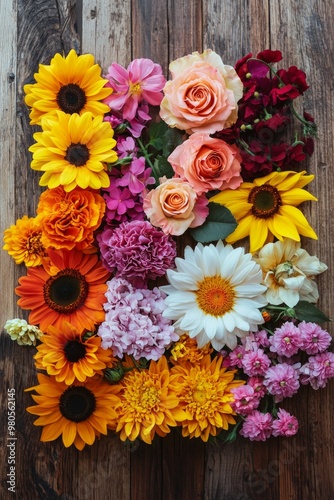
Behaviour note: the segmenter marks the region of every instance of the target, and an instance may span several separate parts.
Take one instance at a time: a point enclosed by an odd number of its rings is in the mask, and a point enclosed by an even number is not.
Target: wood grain
[[[196,0],[79,0],[11,0],[0,4],[0,40],[1,54],[0,77],[0,165],[1,173],[0,222],[2,231],[24,215],[34,216],[39,196],[38,173],[31,170],[28,148],[33,142],[32,134],[37,129],[29,125],[28,111],[23,102],[23,84],[32,81],[39,63],[47,64],[56,52],[68,52],[70,48],[93,53],[105,72],[114,60],[126,66],[134,57],[146,57],[160,63],[167,77],[169,63],[176,58],[196,50],[211,48],[221,54],[225,63],[233,65],[238,58],[250,52],[256,53],[268,47],[283,50],[283,66],[296,65],[305,70],[310,87],[299,105],[315,117],[320,129],[315,152],[306,169],[316,176],[309,188],[320,201],[306,204],[303,209],[319,236],[318,241],[304,240],[302,245],[329,265],[329,270],[319,277],[320,307],[331,317],[333,308],[334,254],[332,250],[334,178],[330,171],[334,161],[333,90],[334,12],[329,0]],[[183,439],[177,431],[149,446],[142,443],[127,447],[112,433],[81,452],[64,448],[60,442],[39,443],[40,429],[33,426],[34,418],[24,410],[33,400],[23,389],[36,383],[32,349],[19,347],[2,332],[0,339],[0,372],[3,382],[0,404],[5,409],[7,388],[15,387],[17,396],[17,495],[25,499],[98,500],[105,498],[113,500],[314,500],[331,500],[334,496],[333,470],[334,462],[333,406],[334,385],[331,381],[326,389],[317,391],[303,387],[297,397],[286,401],[283,406],[300,420],[300,432],[292,439],[273,439],[264,443],[252,443],[240,437],[233,445],[206,445],[200,441]],[[1,323],[24,312],[17,310],[14,288],[24,269],[15,265],[3,251],[0,258],[1,289]],[[7,498],[6,467],[2,467],[0,498]],[[1,413],[1,429],[6,437],[5,413]],[[3,445],[1,463],[6,465],[7,451]]]

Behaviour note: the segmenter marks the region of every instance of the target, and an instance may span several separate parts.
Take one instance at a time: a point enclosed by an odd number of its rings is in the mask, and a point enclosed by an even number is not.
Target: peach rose
[[[228,127],[235,123],[237,118],[237,102],[242,97],[243,87],[241,80],[232,66],[224,65],[220,55],[209,49],[200,54],[196,52],[173,61],[169,67],[172,77],[166,84],[164,88],[164,96],[160,108],[160,116],[171,128],[175,127],[185,131],[190,134],[197,131],[204,132],[210,134]]]
[[[243,182],[240,174],[241,166],[241,157],[237,146],[227,144],[225,141],[211,137],[207,134],[196,132],[174,150],[168,159],[177,175],[188,182],[194,189],[198,195],[205,193],[211,190],[223,190],[227,188],[236,189]]]
[[[207,206],[208,200],[204,197],[198,197],[193,188],[186,182],[179,178],[166,179],[165,177],[160,179],[161,183],[159,186],[149,192],[144,199],[143,206],[145,212],[152,225],[162,228],[165,233],[178,236],[183,234],[188,228],[197,227],[204,223],[209,211]]]

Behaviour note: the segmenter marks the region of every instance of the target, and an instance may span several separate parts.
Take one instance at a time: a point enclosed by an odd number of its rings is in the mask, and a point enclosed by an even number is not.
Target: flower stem
[[[159,184],[159,174],[150,159],[150,156],[148,152],[140,138],[137,138],[138,146],[139,144],[140,151],[144,156],[147,163],[150,167],[157,184]]]

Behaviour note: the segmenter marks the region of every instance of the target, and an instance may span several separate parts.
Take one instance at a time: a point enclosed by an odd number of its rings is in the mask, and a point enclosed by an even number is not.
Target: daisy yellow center
[[[41,256],[46,254],[45,249],[41,242],[41,232],[40,232],[32,234],[27,240],[26,243],[26,251],[27,251],[29,255],[34,254],[41,255]]]
[[[137,84],[130,84],[130,93],[131,95],[136,94],[134,95],[139,94],[141,93],[141,88],[140,83],[135,83]]]
[[[248,201],[252,206],[252,212],[254,216],[260,218],[265,219],[273,217],[278,211],[282,203],[280,195],[277,189],[269,184],[263,184],[263,185],[254,187],[251,191],[248,197]]]
[[[235,292],[229,281],[219,276],[214,276],[212,277],[205,277],[202,281],[198,283],[197,298],[196,296],[197,302],[201,310],[205,313],[216,317],[221,316],[232,309],[235,301]]]
[[[85,165],[89,159],[90,156],[88,147],[85,144],[77,143],[76,144],[72,143],[68,148],[66,152],[65,159],[65,160],[74,165],[78,167],[81,166]]]
[[[75,423],[86,421],[92,415],[96,408],[96,399],[93,393],[85,387],[81,386],[71,386],[62,393],[59,400],[59,410],[63,417]]]
[[[57,94],[56,99],[58,105],[60,109],[66,113],[71,114],[76,113],[80,113],[84,107],[86,103],[87,99],[84,90],[80,86],[76,84],[71,83],[61,87]]]
[[[68,314],[80,309],[85,302],[88,295],[89,286],[84,276],[76,270],[72,269],[65,269],[58,272],[55,276],[51,276],[46,282],[44,286],[44,298],[47,305],[52,309],[60,313]]]

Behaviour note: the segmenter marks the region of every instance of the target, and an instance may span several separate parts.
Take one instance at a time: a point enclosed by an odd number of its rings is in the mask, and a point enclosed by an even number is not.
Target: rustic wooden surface
[[[28,114],[23,102],[22,85],[31,81],[39,62],[48,64],[55,52],[68,52],[70,48],[93,53],[105,71],[114,60],[126,66],[134,57],[150,57],[161,64],[167,76],[169,61],[193,51],[211,47],[221,54],[225,63],[231,64],[250,51],[256,52],[265,48],[282,49],[285,66],[296,64],[305,70],[311,87],[304,99],[305,109],[314,115],[319,125],[319,139],[308,169],[317,175],[310,188],[320,200],[306,208],[306,212],[319,237],[319,242],[306,241],[304,246],[328,264],[330,270],[320,277],[321,309],[333,316],[334,255],[332,251],[332,237],[334,233],[332,194],[334,189],[333,116],[333,37],[334,11],[331,0],[84,0],[9,0],[0,2],[0,144],[1,194],[0,198],[1,232],[25,214],[34,216],[39,193],[38,176],[30,169],[27,149],[32,142],[33,129],[28,124]],[[10,498],[6,483],[7,441],[5,413],[7,388],[16,388],[17,441],[16,454],[16,496],[23,499],[101,500],[247,500],[251,499],[290,500],[331,500],[334,496],[333,381],[326,389],[315,392],[304,387],[296,398],[284,405],[300,419],[300,431],[294,439],[273,439],[265,443],[251,443],[241,438],[233,445],[210,446],[194,440],[182,439],[176,432],[150,446],[142,444],[136,449],[127,448],[114,436],[110,435],[80,453],[74,449],[64,449],[60,442],[43,444],[39,442],[40,430],[32,425],[34,418],[24,411],[32,399],[22,391],[36,382],[31,349],[17,346],[3,333],[1,339],[1,427],[3,439],[1,466],[1,498]],[[22,271],[3,251],[0,260],[1,284],[1,327],[8,318],[18,317],[14,287]]]

